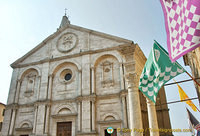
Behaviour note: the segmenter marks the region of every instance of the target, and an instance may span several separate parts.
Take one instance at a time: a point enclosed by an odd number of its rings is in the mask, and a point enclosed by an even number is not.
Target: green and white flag
[[[159,89],[168,81],[178,75],[184,72],[185,72],[184,68],[177,62],[172,63],[170,59],[169,58],[168,53],[164,50],[166,49],[162,48],[155,40],[155,42],[148,58],[146,62],[142,73],[140,79],[139,85],[139,89],[151,100],[155,103],[156,102],[156,98],[158,94]]]

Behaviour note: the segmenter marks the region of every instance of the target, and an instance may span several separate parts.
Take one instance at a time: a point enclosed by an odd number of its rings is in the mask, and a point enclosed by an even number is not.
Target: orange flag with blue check
[[[177,84],[180,98],[181,101],[188,99],[190,98],[187,96],[187,95],[179,85]],[[190,100],[186,100],[188,101],[184,101],[195,111],[197,111],[197,109],[193,102]]]

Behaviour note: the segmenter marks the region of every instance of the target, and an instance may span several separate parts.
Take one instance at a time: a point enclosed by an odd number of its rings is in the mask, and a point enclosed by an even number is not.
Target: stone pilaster
[[[15,99],[15,103],[18,103],[19,97],[19,95],[21,84],[22,81],[21,80],[17,80],[17,86]]]
[[[77,118],[78,122],[77,120],[78,125],[77,123],[78,128],[78,132],[82,131],[81,130],[81,120],[82,122],[81,117],[81,102],[79,101],[77,102],[78,110],[78,114]]]
[[[91,132],[91,112],[90,114],[91,108],[90,101],[86,100],[83,100],[82,103],[82,125],[83,123],[82,128],[82,132],[85,133]]]
[[[121,90],[125,90],[124,81],[124,77],[123,68],[123,64],[121,62],[120,67],[120,86]]]
[[[47,93],[48,89],[48,75],[49,67],[49,63],[47,62],[48,63],[43,63],[42,66],[42,71],[41,82],[40,89],[39,93],[40,91],[39,95],[39,99],[37,100],[41,101],[46,100],[48,96],[48,91]]]
[[[127,112],[126,101],[125,97],[127,96],[124,94],[122,94],[121,97],[122,104],[123,116],[123,127],[126,128],[128,127],[127,122]]]
[[[81,96],[82,94],[82,70],[79,70],[79,83],[78,96]]]
[[[9,135],[13,135],[15,123],[16,117],[16,113],[17,109],[15,108],[13,109],[12,110],[11,122],[10,126]]]
[[[45,126],[45,134],[48,134],[49,132],[49,127],[50,113],[50,108],[51,108],[49,104],[47,104],[46,107],[46,113]]]
[[[52,98],[52,92],[53,78],[53,74],[51,75],[49,75],[49,79],[48,90],[48,99],[51,100]]]
[[[92,116],[92,131],[95,132],[96,130],[96,124],[95,126],[96,119],[96,117],[95,119],[96,115],[95,112],[96,114],[95,109],[96,111],[95,106],[95,101],[93,99],[92,104],[92,114],[91,112]]]
[[[37,91],[37,100],[39,100],[40,89],[41,81],[41,76],[36,77],[38,78],[38,82]]]
[[[94,67],[91,68],[92,72],[92,94],[96,93],[95,92],[95,74]]]
[[[43,135],[44,133],[45,119],[45,106],[47,105],[40,103],[42,104],[38,104],[37,120],[36,131],[36,135]]]
[[[137,75],[135,73],[133,74],[130,73],[126,75],[126,78],[128,82],[128,91],[129,105],[130,121],[130,128],[132,131],[132,135],[137,136],[142,136],[142,133],[140,133],[137,131],[135,130],[139,129],[139,130],[143,129],[142,124],[142,119],[140,103],[139,94],[137,84]]]
[[[149,124],[150,136],[159,136],[158,126],[157,117],[156,110],[155,106],[153,102],[147,98],[146,97],[147,104],[148,116]]]
[[[36,104],[34,107],[34,113],[35,111],[34,116],[34,120],[33,129],[33,133],[34,135],[36,131],[37,119],[38,106]]]

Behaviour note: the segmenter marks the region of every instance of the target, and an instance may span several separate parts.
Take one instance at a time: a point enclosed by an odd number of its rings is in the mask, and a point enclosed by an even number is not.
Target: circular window
[[[68,81],[72,78],[72,74],[71,73],[67,73],[64,78],[67,82]]]
[[[68,83],[72,81],[73,75],[71,70],[69,69],[64,69],[60,74],[60,81],[65,82],[63,83]]]

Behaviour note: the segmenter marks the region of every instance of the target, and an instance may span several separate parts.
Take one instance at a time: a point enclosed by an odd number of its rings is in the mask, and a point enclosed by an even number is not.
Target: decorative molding
[[[64,60],[63,61],[57,62],[53,65],[51,67],[49,71],[49,75],[54,74],[55,74],[55,72],[57,69],[58,68],[61,66],[65,65],[69,65],[70,64],[72,66],[76,67],[77,71],[81,70],[81,67],[79,63],[74,60],[66,60],[68,61]]]
[[[128,81],[129,83],[133,84],[137,82],[137,73],[127,73],[125,76],[125,77]]]
[[[68,59],[73,58],[80,56],[86,55],[89,54],[94,54],[98,53],[111,51],[115,50],[119,51],[121,48],[121,46],[126,46],[128,45],[123,45],[125,44],[113,47],[105,48],[104,49],[92,50],[81,52],[76,53],[69,55],[59,57],[51,59],[48,59],[46,58],[37,62],[33,62],[24,64],[11,64],[12,66],[12,68],[21,68],[23,67],[36,65],[41,64],[47,62],[53,62],[55,61]],[[102,54],[105,55],[107,54]],[[107,55],[109,55],[108,53]]]
[[[85,96],[79,96],[75,98],[62,100],[57,100],[53,101],[48,99],[44,100],[39,100],[31,103],[23,104],[19,104],[15,103],[7,105],[6,108],[7,109],[17,109],[25,107],[32,107],[32,106],[36,107],[41,105],[45,105],[49,106],[54,105],[61,103],[73,103],[73,102],[75,103],[80,102],[85,100],[89,101],[93,101],[107,99],[116,98],[120,98],[121,93],[122,91],[126,91],[128,90],[123,90],[118,93],[113,94],[99,95],[94,94]]]
[[[23,120],[21,123],[20,121],[19,128],[15,128],[16,131],[29,131],[33,129],[33,126],[31,121],[27,120]],[[27,127],[23,127],[24,123],[25,124],[29,125]]]
[[[120,120],[120,118],[118,114],[113,112],[108,112],[110,113],[104,113],[101,118],[101,121],[105,121],[106,117],[110,116],[114,117],[115,120]]]
[[[78,96],[76,99],[77,102],[84,101],[96,101],[96,97],[98,97],[94,94],[90,95],[84,96]]]
[[[22,131],[23,132],[28,131],[32,131],[34,129],[32,128],[15,128],[16,131]]]
[[[111,124],[122,123],[122,120],[114,120],[110,121],[97,121],[98,124]]]
[[[25,97],[29,97],[33,96],[34,92],[35,91],[25,91],[24,94]]]
[[[101,95],[97,95],[97,100],[110,99],[115,98],[119,98],[120,96],[120,91],[119,93],[111,94]]]
[[[20,106],[16,103],[14,103],[12,104],[6,105],[6,109],[18,109],[19,107]]]
[[[58,73],[59,77],[59,82],[65,84],[70,84],[71,83],[75,80],[76,74],[75,70],[70,67],[66,67],[62,68],[62,70]],[[67,81],[65,79],[65,75],[67,74],[71,74],[71,78]]]
[[[75,113],[76,111],[73,105],[69,104],[62,104],[58,106],[57,107],[55,110],[54,114],[57,115],[59,114],[59,111],[65,108],[69,109],[71,112],[71,113]]]
[[[49,77],[54,78],[55,75],[53,74],[49,74],[48,77],[51,78]]]
[[[79,114],[77,113],[72,113],[68,114],[61,114],[51,115],[52,118],[56,118],[57,120],[57,118],[70,117],[74,117],[74,118]]]
[[[75,34],[70,32],[66,32],[68,33],[63,33],[65,34],[61,35],[57,42],[57,46],[56,46],[58,50],[59,51],[63,53],[65,53],[71,51],[78,43],[78,36]]]
[[[120,93],[120,97],[126,97],[128,94],[128,90],[122,90]]]
[[[41,76],[41,70],[38,66],[34,66],[32,65],[26,68],[22,71],[20,73],[18,77],[18,80],[22,80],[22,76],[27,72],[30,71],[34,71],[34,69],[37,73],[37,76]]]

